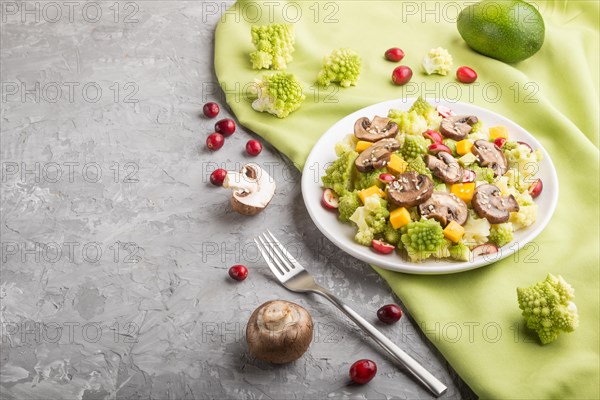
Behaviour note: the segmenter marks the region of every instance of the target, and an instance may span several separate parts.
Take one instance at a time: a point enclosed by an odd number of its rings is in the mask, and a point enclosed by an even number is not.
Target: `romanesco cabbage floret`
[[[432,179],[432,173],[427,167],[424,161],[422,156],[418,156],[413,159],[410,159],[406,162],[408,163],[407,167],[407,171],[414,171],[420,174],[426,175],[427,176]]]
[[[433,220],[423,220],[411,222],[406,226],[406,231],[401,237],[402,243],[407,252],[409,257],[412,262],[419,262],[428,258],[433,255],[441,254],[447,245],[447,241],[445,240],[442,227],[437,221]]]
[[[332,83],[338,83],[343,87],[356,86],[360,75],[361,65],[361,58],[354,50],[344,48],[334,50],[330,55],[324,58],[322,68],[317,77],[317,82],[322,86],[327,87]]]
[[[427,153],[428,147],[430,142],[422,136],[405,135],[404,142],[400,149],[400,153],[404,160],[411,160],[417,158],[417,157]]]
[[[338,157],[345,153],[349,151],[355,150],[358,140],[354,134],[349,134],[345,136],[343,140],[335,144],[335,152]]]
[[[509,243],[513,240],[513,226],[511,222],[499,224],[492,224],[490,230],[489,240],[494,243],[499,247],[501,247]]]
[[[484,218],[477,218],[474,212],[470,211],[467,221],[464,227],[465,232],[462,239],[464,243],[468,246],[472,248],[478,245],[488,242],[488,238],[490,233],[490,223]]]
[[[354,162],[358,155],[355,151],[349,151],[341,156],[331,165],[326,170],[326,175],[322,179],[324,187],[333,189],[338,196],[342,196],[348,191],[352,190],[352,173],[354,169]]]
[[[354,189],[360,190],[368,188],[372,186],[377,186],[381,188],[384,188],[384,183],[379,180],[379,176],[383,173],[387,173],[385,169],[378,169],[371,171],[357,174],[357,176],[354,182]]]
[[[421,136],[427,129],[439,129],[442,118],[434,107],[421,97],[419,97],[413,104],[409,110],[405,111],[394,109],[390,109],[388,113],[388,118],[391,118],[398,126],[399,132],[404,134]]]
[[[450,257],[455,260],[460,261],[470,261],[472,255],[471,251],[467,245],[461,241],[457,243],[450,246],[449,249]]]
[[[420,96],[413,104],[409,110],[409,113],[413,111],[423,117],[427,121],[428,127],[432,126],[437,127],[440,125],[442,118],[439,114],[436,108]]]
[[[257,80],[251,88],[251,97],[256,99],[252,103],[252,108],[257,111],[262,112],[267,112],[280,118],[284,118],[300,107],[305,98],[302,84],[295,75],[287,73],[281,72],[270,75],[263,76],[262,80]]]
[[[376,194],[366,198],[364,206],[358,207],[350,218],[350,221],[354,222],[358,228],[358,231],[355,236],[355,241],[360,244],[366,246],[371,246],[371,243],[376,234],[380,234],[385,230],[387,219],[389,216],[389,212],[387,208],[387,202]]]
[[[449,50],[439,47],[429,50],[429,51],[424,58],[422,65],[425,71],[429,75],[435,73],[441,75],[447,75],[450,71],[452,69],[453,63],[452,57],[448,51]]]
[[[388,221],[385,228],[383,232],[383,236],[386,242],[393,245],[397,245],[400,240],[401,236],[401,234],[400,230],[394,228],[390,222]]]
[[[363,206],[358,195],[357,191],[349,191],[339,197],[338,214],[338,219],[343,222],[347,222],[354,213],[358,207]]]
[[[256,47],[256,51],[250,53],[250,57],[253,69],[270,69],[281,70],[287,68],[287,63],[293,61],[292,54],[294,51],[294,26],[287,24],[271,24],[260,26],[254,26],[251,28],[252,42]]]
[[[574,297],[574,289],[560,275],[556,276],[548,274],[547,278],[543,281],[526,288],[517,288],[517,295],[519,306],[526,321],[528,328],[536,331],[542,344],[546,344],[556,340],[561,332],[572,332],[578,327],[579,323],[578,311],[575,305],[572,301]]]

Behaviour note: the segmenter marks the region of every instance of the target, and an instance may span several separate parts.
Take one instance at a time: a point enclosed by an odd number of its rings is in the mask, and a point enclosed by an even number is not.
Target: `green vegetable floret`
[[[350,218],[350,221],[354,222],[358,227],[358,231],[355,236],[355,241],[360,244],[366,246],[371,246],[372,241],[376,235],[381,233],[385,230],[387,219],[389,216],[389,212],[387,208],[387,201],[375,194],[366,198],[364,206],[358,207],[354,213]]]
[[[536,331],[542,344],[547,344],[557,339],[561,331],[568,332],[572,332],[578,327],[579,321],[577,309],[575,305],[572,301],[574,297],[574,289],[560,275],[557,277],[549,273],[545,280],[527,288],[517,288],[517,294],[519,306],[527,323],[527,327]]]
[[[326,175],[322,177],[323,187],[330,188],[335,191],[338,196],[343,196],[348,191],[352,190],[352,174],[354,170],[354,163],[358,155],[358,153],[354,151],[350,151],[343,154],[331,165],[326,170]]]
[[[354,189],[360,190],[368,188],[372,186],[377,186],[383,189],[384,185],[379,179],[379,176],[387,171],[384,169],[380,169],[362,173],[357,174],[354,184]]]
[[[253,109],[260,112],[267,112],[274,115],[279,118],[284,118],[300,107],[305,98],[303,91],[303,85],[296,76],[290,73],[279,72],[271,75],[267,75],[263,76],[262,80],[256,80],[255,84],[251,86],[251,90],[250,97],[255,100],[251,103]]]
[[[252,42],[256,47],[256,51],[250,53],[250,57],[253,69],[270,69],[281,70],[286,69],[288,63],[293,60],[292,55],[294,51],[294,26],[287,24],[271,24],[260,26],[254,26],[251,28]]]
[[[387,116],[398,125],[399,132],[409,135],[421,136],[427,129],[439,129],[442,118],[437,112],[435,108],[421,97],[419,97],[413,104],[409,110],[405,111],[394,109],[390,109]]]
[[[354,50],[343,48],[334,50],[329,56],[324,57],[322,68],[318,75],[317,80],[318,84],[327,88],[331,83],[338,83],[343,87],[356,86],[359,79],[361,67],[361,58]]]
[[[343,222],[348,222],[358,207],[363,206],[356,190],[351,192],[347,192],[343,195],[339,197],[338,215],[338,219]]]
[[[424,161],[423,157],[419,156],[415,158],[407,161],[408,165],[407,167],[407,171],[414,171],[420,174],[421,174],[425,175],[432,179],[432,174],[431,172],[427,167]]]
[[[430,142],[422,136],[418,136],[406,135],[402,146],[400,149],[400,153],[405,160],[411,160],[416,158],[427,153],[428,145],[429,147]]]
[[[419,262],[426,259],[431,256],[436,256],[447,250],[447,242],[444,237],[443,230],[440,224],[434,220],[426,220],[422,220],[409,223],[406,227],[406,232],[401,237],[401,241],[408,254],[409,257],[412,262]]]
[[[394,228],[390,222],[388,221],[385,228],[383,232],[383,236],[386,242],[393,245],[397,245],[400,241],[401,235],[401,233],[399,229],[394,229]]]
[[[507,223],[497,224],[492,224],[490,230],[489,240],[494,243],[499,247],[501,247],[509,243],[513,240],[513,227],[512,223],[508,222]]]
[[[422,65],[425,72],[429,75],[433,74],[446,75],[451,71],[453,64],[453,59],[448,50],[440,47],[429,50],[429,51],[424,58]]]

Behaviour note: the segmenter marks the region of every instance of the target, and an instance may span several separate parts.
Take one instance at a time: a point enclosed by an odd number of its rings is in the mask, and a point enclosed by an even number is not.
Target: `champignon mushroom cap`
[[[503,223],[508,221],[510,216],[510,212],[515,212],[519,211],[519,205],[513,195],[502,196],[499,188],[491,184],[484,184],[477,187],[474,192],[472,200],[472,204],[475,211],[479,217],[487,219],[489,223],[496,224]]]
[[[223,183],[223,187],[233,189],[231,200],[232,207],[237,212],[244,215],[254,215],[265,209],[273,197],[275,192],[276,186],[274,180],[258,164],[250,163],[243,166],[239,172],[235,171],[228,171]]]
[[[501,176],[506,173],[508,165],[504,154],[500,148],[493,143],[486,140],[481,139],[476,141],[472,149],[472,153],[477,156],[480,166],[492,168],[495,176]]]
[[[400,143],[394,139],[383,139],[375,143],[359,154],[355,161],[356,168],[360,172],[368,172],[377,169],[382,168],[387,165],[391,157],[392,152],[400,148]]]
[[[425,158],[426,167],[429,168],[435,176],[439,178],[446,183],[456,183],[463,179],[463,170],[456,159],[451,155],[445,152],[441,152],[436,155],[438,156],[426,155]]]
[[[478,122],[478,118],[476,116],[460,115],[458,116],[451,116],[443,119],[440,125],[440,131],[442,135],[448,138],[459,141],[463,139],[470,133],[472,129],[472,125]]]
[[[357,139],[365,141],[374,142],[387,138],[392,138],[398,133],[398,125],[389,118],[375,116],[372,121],[365,117],[360,118],[355,122],[354,129],[354,133]]]
[[[401,207],[412,207],[427,201],[431,196],[433,192],[433,184],[431,180],[428,176],[411,171],[406,173],[400,174],[396,180],[387,185],[386,190],[387,197],[390,202]]]
[[[251,353],[257,358],[271,363],[280,364],[291,362],[301,357],[307,350],[312,340],[313,332],[313,321],[308,311],[298,304],[282,300],[273,300],[260,305],[252,314],[246,328],[246,339]]]
[[[435,190],[429,200],[418,206],[419,216],[427,218],[432,218],[438,221],[444,226],[451,221],[454,221],[461,225],[466,223],[468,215],[468,208],[465,202],[453,194]]]

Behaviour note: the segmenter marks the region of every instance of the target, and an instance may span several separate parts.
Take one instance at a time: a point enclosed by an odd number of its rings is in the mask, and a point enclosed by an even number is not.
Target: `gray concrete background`
[[[215,121],[201,117],[202,104],[209,100],[222,101],[212,69],[213,34],[219,16],[207,12],[206,2],[162,1],[107,2],[2,2],[1,51],[2,110],[1,115],[2,199],[1,340],[1,398],[6,399],[137,399],[306,398],[399,399],[432,397],[384,356],[381,350],[323,299],[288,292],[274,281],[252,243],[252,238],[269,227],[322,283],[371,321],[380,305],[396,301],[386,283],[367,265],[341,252],[319,233],[310,220],[300,197],[300,175],[286,158],[268,146],[256,159],[244,155],[244,143],[254,135],[240,127],[219,152],[209,153],[203,144]],[[246,320],[259,304],[277,297],[298,302],[311,312],[316,324],[314,342],[303,358],[289,365],[275,366],[260,362],[248,354],[244,336]],[[251,219],[233,213],[227,190],[211,187],[207,177],[217,167],[235,169],[252,159],[273,171],[278,187],[274,200],[265,212]],[[475,398],[438,353],[425,339],[407,316],[395,325],[378,327],[450,387],[444,398]],[[369,385],[350,386],[347,371],[353,361],[368,357],[378,363],[379,373]],[[251,274],[245,282],[233,282],[226,272],[236,262],[248,265]],[[230,116],[225,108],[219,117]]]

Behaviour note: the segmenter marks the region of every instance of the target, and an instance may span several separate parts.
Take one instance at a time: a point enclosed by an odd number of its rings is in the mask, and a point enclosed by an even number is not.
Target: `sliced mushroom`
[[[455,140],[459,141],[465,138],[467,134],[471,133],[472,125],[478,122],[478,118],[475,116],[471,116],[462,115],[458,116],[451,116],[443,119],[440,125],[440,132],[446,137]]]
[[[432,218],[440,222],[443,226],[447,225],[450,221],[454,221],[461,225],[466,223],[468,215],[468,208],[465,202],[453,194],[440,191],[434,191],[430,199],[418,207],[419,216],[426,218]]]
[[[392,152],[400,148],[400,143],[394,139],[383,139],[375,143],[359,154],[355,161],[355,164],[358,171],[362,172],[366,172],[385,167],[390,159]]]
[[[246,329],[246,338],[250,351],[256,358],[277,364],[281,364],[291,362],[301,357],[307,350],[312,340],[313,332],[313,321],[307,310],[297,304],[282,300],[275,300],[264,303],[255,310],[249,319]]]
[[[398,125],[389,118],[375,116],[371,122],[367,117],[362,117],[355,122],[354,129],[354,133],[357,139],[365,141],[374,142],[378,141],[382,139],[394,137],[398,131]]]
[[[462,180],[463,175],[463,171],[458,162],[451,154],[444,152],[439,152],[437,156],[427,155],[425,157],[426,166],[431,170],[434,175],[446,183],[456,183]]]
[[[427,201],[431,196],[433,192],[433,184],[430,178],[425,175],[419,174],[413,171],[398,175],[398,179],[388,185],[386,189],[387,197],[390,202],[398,206],[405,207],[412,207]]]
[[[250,163],[243,166],[240,172],[232,171],[228,171],[223,183],[223,187],[233,189],[231,203],[234,210],[243,215],[254,215],[266,208],[274,195],[276,186],[274,180],[258,164]]]
[[[472,153],[477,156],[480,166],[492,168],[495,176],[501,176],[506,173],[508,165],[504,154],[500,148],[492,142],[482,139],[475,141],[472,149]]]
[[[476,187],[472,200],[472,204],[475,211],[479,217],[487,219],[489,223],[496,224],[503,223],[508,221],[510,216],[510,212],[515,212],[519,211],[519,205],[513,195],[502,196],[499,188],[491,184],[484,184]]]

